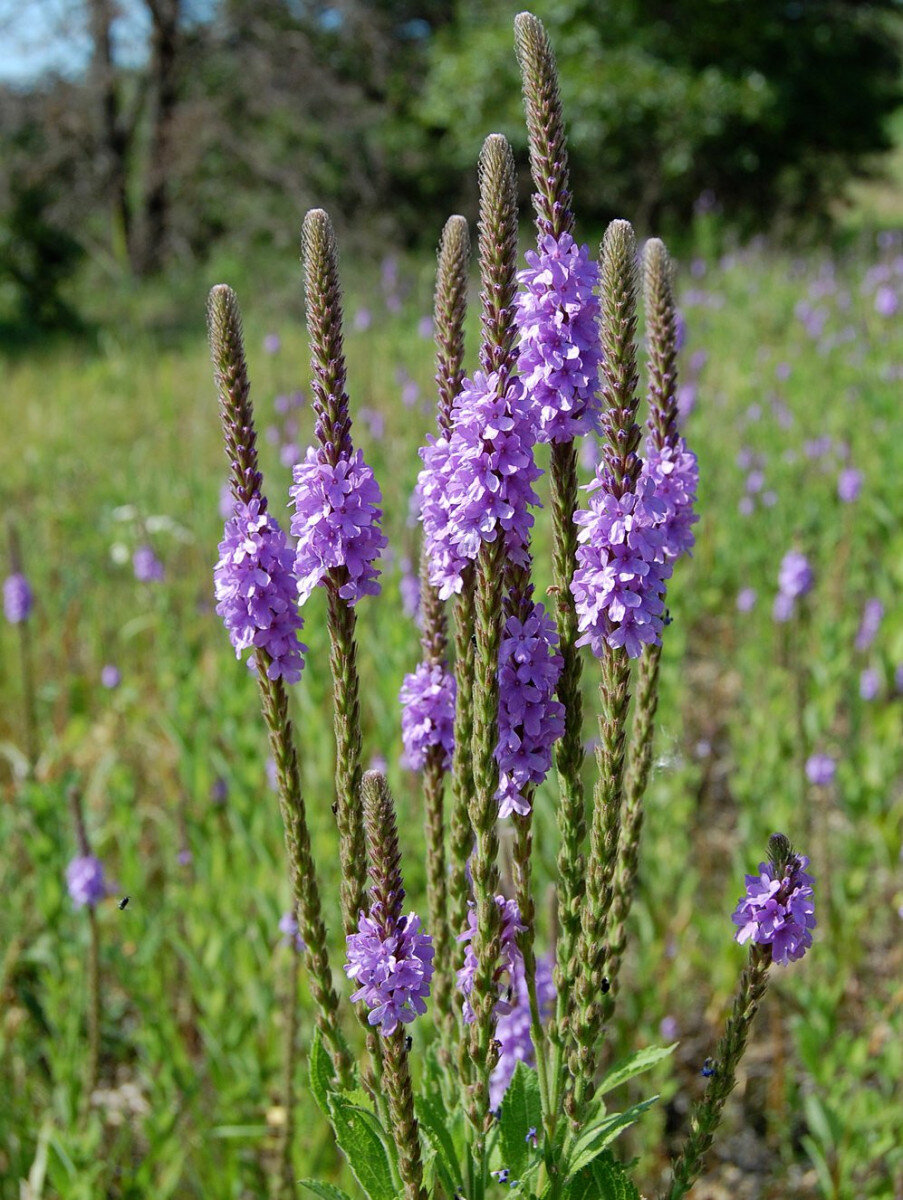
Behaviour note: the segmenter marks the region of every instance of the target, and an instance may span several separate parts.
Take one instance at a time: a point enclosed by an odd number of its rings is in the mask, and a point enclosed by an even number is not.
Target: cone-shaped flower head
[[[531,1067],[535,1062],[535,1050],[531,1035],[531,1019],[529,995],[524,970],[516,970],[510,1011],[499,1016],[495,1029],[495,1038],[500,1044],[499,1058],[490,1080],[490,1106],[493,1111],[498,1110],[519,1061]],[[535,980],[540,1017],[544,1023],[553,1013],[556,994],[553,978],[553,963],[544,957],[537,959]]]
[[[450,769],[454,747],[454,728],[456,685],[455,678],[444,665],[421,662],[414,672],[406,675],[399,697],[402,705],[402,735],[405,751],[406,764],[413,769],[420,770],[425,766],[428,752],[435,745],[443,748],[442,764],[444,769]]]
[[[419,479],[425,545],[430,563],[430,578],[443,600],[462,589],[461,571],[476,558],[482,543],[504,535],[509,559],[526,564],[526,545],[533,520],[529,507],[539,502],[532,485],[541,473],[534,460],[535,422],[522,382],[514,377],[503,383],[499,373],[476,372],[472,380],[465,380],[453,416],[451,437],[434,439],[421,452],[424,463]]]
[[[516,900],[506,900],[503,895],[496,895],[496,903],[500,912],[501,927],[499,960],[495,975],[499,990],[499,997],[493,1009],[497,1018],[511,1011],[511,1005],[506,996],[508,986],[513,987],[519,972],[523,974],[523,959],[517,943],[517,935],[525,930]],[[474,1013],[468,998],[473,990],[475,973],[478,965],[477,957],[473,949],[473,939],[477,931],[477,909],[472,903],[468,911],[468,929],[458,937],[457,941],[467,943],[464,966],[457,971],[457,985],[465,998],[463,1009],[465,1022],[469,1024],[474,1022]]]
[[[5,579],[3,589],[4,613],[7,620],[14,625],[26,621],[30,616],[33,606],[33,597],[31,588],[24,574],[20,571],[16,571]]]
[[[330,463],[323,449],[310,447],[304,460],[293,468],[294,485],[289,490],[295,509],[291,521],[291,532],[297,541],[295,569],[299,599],[303,604],[315,587],[324,585],[331,577],[335,582],[340,596],[352,606],[365,595],[375,595],[379,592],[377,560],[387,541],[380,528],[382,514],[380,489],[360,450],[339,457],[338,462]]]
[[[516,319],[520,334],[518,366],[527,391],[536,407],[538,441],[566,442],[599,427],[599,366],[601,357],[598,326],[599,303],[594,290],[598,283],[598,265],[590,258],[587,246],[578,247],[569,233],[562,233],[557,240],[551,233],[540,236],[538,251],[526,253],[528,267],[517,275],[521,288],[516,299]]]
[[[813,897],[813,879],[806,872],[809,862],[808,857],[795,854],[784,835],[774,835],[770,840],[771,857],[768,862],[759,863],[759,874],[746,876],[746,893],[740,900],[732,919],[738,928],[734,937],[742,944],[748,941],[771,947],[773,961],[782,964],[801,958],[812,943],[811,930],[816,926]]]
[[[293,555],[284,533],[258,498],[247,504],[236,500],[234,515],[226,522],[224,538],[219,547],[220,558],[214,569],[216,610],[223,620],[238,658],[245,649],[253,647],[265,653],[265,673],[270,679],[283,678],[291,685],[301,677],[305,647],[297,638],[303,623],[297,611],[296,587],[292,569]],[[255,669],[259,664],[252,658]]]
[[[363,1001],[369,1010],[368,1022],[386,1036],[425,1012],[433,971],[434,950],[431,937],[423,931],[419,917],[414,912],[402,917],[404,894],[400,866],[400,856],[393,802],[384,775],[369,770],[363,777],[362,789],[371,875],[371,904],[369,916],[361,911],[357,932],[347,936],[346,975],[360,985],[351,997],[352,1002]]]
[[[378,594],[376,559],[387,542],[380,528],[382,514],[380,489],[361,452],[352,445],[342,330],[342,312],[335,235],[326,212],[312,209],[305,218],[302,232],[305,274],[306,313],[311,352],[312,396],[316,418],[316,447],[308,449],[305,460],[294,467],[290,494],[294,507],[290,533],[297,539],[295,570],[302,604],[316,586],[330,585],[351,606],[363,596]]]
[[[68,892],[75,907],[94,906],[109,894],[102,864],[98,858],[90,854],[83,854],[71,859],[66,870],[66,880]]]
[[[561,737],[564,727],[564,707],[555,697],[562,666],[555,623],[541,604],[534,603],[523,621],[515,614],[509,616],[504,627],[499,660],[499,741],[496,754],[499,770],[499,816],[506,817],[515,812],[525,815],[531,810],[524,796],[526,790],[542,782],[550,769],[553,744]]]

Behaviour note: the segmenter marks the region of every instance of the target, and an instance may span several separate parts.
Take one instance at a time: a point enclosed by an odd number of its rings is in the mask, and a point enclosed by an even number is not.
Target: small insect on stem
[[[124,910],[128,906],[130,898],[129,896],[125,896],[118,902],[118,907],[120,911]]]

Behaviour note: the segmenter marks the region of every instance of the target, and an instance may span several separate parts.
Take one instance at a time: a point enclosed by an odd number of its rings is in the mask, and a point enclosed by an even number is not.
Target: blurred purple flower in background
[[[367,307],[361,307],[355,313],[353,319],[353,328],[359,332],[365,332],[372,326],[372,313]]]
[[[855,468],[847,467],[840,472],[837,485],[837,494],[842,502],[851,503],[858,499],[863,485],[863,474]]]
[[[530,1000],[524,970],[520,967],[514,971],[511,1009],[499,1016],[494,1031],[494,1037],[499,1043],[499,1058],[490,1078],[490,1109],[495,1113],[499,1107],[519,1061],[531,1067],[535,1062],[535,1053],[530,1030],[531,1023]],[[540,1020],[543,1024],[552,1016],[557,993],[554,985],[552,964],[546,957],[537,957],[535,981]]]
[[[830,755],[823,753],[817,753],[810,756],[806,761],[805,768],[807,779],[813,784],[819,786],[827,786],[833,781],[836,770],[836,760]]]
[[[100,679],[102,686],[108,689],[115,689],[121,682],[121,673],[117,666],[113,664],[107,664],[102,667],[100,675]]]
[[[212,805],[219,807],[225,804],[228,798],[229,791],[227,782],[225,778],[221,776],[217,776],[211,785],[209,797]]]
[[[145,583],[159,582],[164,579],[164,567],[149,544],[142,544],[134,551],[132,563],[134,575],[137,581]]]
[[[278,928],[282,935],[281,945],[294,949],[298,954],[306,950],[306,944],[301,936],[294,912],[288,911],[283,914],[278,923]]]
[[[276,333],[269,333],[264,337],[263,346],[265,352],[270,355],[275,355],[281,350],[281,341],[280,336]]]
[[[874,305],[876,313],[881,316],[887,318],[896,315],[899,308],[899,298],[896,292],[892,287],[886,286],[881,286],[876,290]]]
[[[736,603],[737,610],[742,613],[747,613],[751,611],[755,605],[757,598],[757,591],[753,588],[747,587],[740,590],[737,596]]]
[[[235,502],[231,487],[229,482],[225,482],[221,485],[219,493],[218,506],[220,518],[224,521],[233,515]]]
[[[783,558],[779,569],[778,582],[779,592],[776,598],[773,611],[774,619],[782,622],[790,619],[794,613],[797,600],[811,591],[814,585],[814,574],[806,556],[799,551],[791,550]]]
[[[866,650],[872,645],[879,630],[884,614],[884,607],[880,599],[873,597],[866,600],[864,605],[859,628],[856,635],[855,642],[856,650],[862,652]]]
[[[16,571],[5,579],[3,589],[4,613],[7,620],[14,625],[26,621],[31,614],[33,607],[33,595],[29,584],[24,574]]]
[[[109,894],[102,864],[98,858],[90,854],[73,858],[69,863],[66,870],[66,880],[68,892],[75,907],[94,906]]]
[[[881,681],[879,671],[875,668],[866,668],[861,672],[859,686],[859,692],[861,699],[868,702],[873,701],[879,694]]]

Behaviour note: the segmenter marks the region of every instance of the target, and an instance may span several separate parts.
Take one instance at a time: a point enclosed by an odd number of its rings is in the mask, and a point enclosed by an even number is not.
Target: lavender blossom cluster
[[[786,965],[789,961],[801,959],[812,943],[811,931],[815,926],[812,877],[805,873],[810,861],[806,856],[793,855],[781,874],[777,875],[774,863],[760,862],[758,875],[746,875],[746,894],[740,900],[732,918],[738,927],[735,937],[740,945],[750,941],[771,947],[773,962]]]
[[[526,547],[533,518],[528,508],[539,503],[532,485],[541,473],[532,454],[537,432],[531,402],[520,378],[503,379],[497,371],[487,374],[478,370],[471,379],[465,380],[453,414],[453,427],[449,437],[432,438],[421,452],[424,465],[418,480],[425,545],[430,565],[430,580],[443,600],[461,591],[463,570],[476,559],[482,542],[504,536],[508,558],[519,565],[527,565]]]
[[[456,688],[455,678],[443,665],[421,662],[414,672],[406,675],[399,696],[402,707],[402,736],[405,754],[405,765],[418,771],[425,766],[428,752],[433,746],[441,746],[443,750],[442,767],[446,770],[450,769],[454,747],[454,727]]]
[[[387,927],[380,918],[380,905],[376,904],[369,915],[361,914],[357,932],[347,938],[347,961],[344,967],[347,977],[360,985],[350,998],[352,1002],[363,1001],[369,1010],[368,1023],[377,1027],[384,1036],[389,1036],[403,1023],[409,1023],[418,1015],[425,1013],[433,971],[434,948],[430,937],[423,932],[419,916],[412,913]]]
[[[563,662],[558,650],[558,634],[554,623],[542,604],[534,603],[524,620],[513,614],[506,620],[499,654],[499,739],[496,755],[499,771],[499,817],[530,813],[526,790],[542,782],[550,769],[554,744],[562,735],[564,728],[564,707],[555,697]]]
[[[511,1012],[511,1002],[506,998],[507,985],[504,981],[505,975],[512,986],[519,972],[522,972],[523,960],[517,941],[518,934],[526,932],[516,900],[508,900],[501,894],[494,897],[501,914],[500,946],[496,978],[499,988],[499,997],[494,1007],[495,1018],[499,1018]],[[474,978],[478,963],[473,947],[473,939],[477,931],[477,909],[471,902],[468,912],[468,928],[457,937],[457,941],[466,944],[464,965],[458,970],[456,978],[458,988],[464,997],[463,1013],[466,1024],[474,1023],[475,1017],[469,998],[474,986]]]
[[[565,232],[558,238],[546,233],[539,238],[537,251],[526,252],[527,268],[516,275],[522,289],[517,294],[515,319],[520,333],[519,369],[527,393],[536,407],[537,442],[568,442],[599,427],[599,368],[601,357],[598,326],[599,304],[595,291],[600,273],[586,246],[577,246],[571,235]]]
[[[675,444],[657,448],[648,438],[642,475],[654,482],[656,498],[664,505],[666,510],[659,524],[663,540],[662,549],[666,560],[672,562],[691,551],[695,541],[692,525],[699,519],[694,509],[699,481],[698,462],[695,454],[689,450],[683,436],[677,438]]]
[[[220,558],[214,569],[216,612],[223,620],[238,658],[245,649],[255,647],[267,656],[266,674],[270,679],[284,678],[289,685],[299,681],[303,668],[303,655],[307,648],[297,638],[303,623],[297,609],[292,551],[284,533],[259,498],[247,504],[236,502],[233,516],[226,522],[223,541],[219,545]]]
[[[579,528],[578,565],[572,584],[581,636],[577,645],[588,645],[597,657],[602,656],[606,644],[612,648],[623,647],[630,657],[639,657],[644,645],[660,643],[663,622],[665,586],[673,567],[666,556],[665,527],[670,508],[658,493],[653,477],[641,474],[635,491],[626,491],[618,498],[610,488],[607,469],[603,462],[586,490],[592,493],[589,509],[576,511],[574,519]]]
[[[290,534],[298,540],[294,566],[300,603],[304,604],[315,587],[324,585],[328,573],[341,571],[338,593],[349,605],[354,605],[365,595],[375,595],[379,593],[377,558],[388,541],[381,531],[381,493],[371,468],[366,463],[360,450],[341,456],[335,464],[327,462],[324,450],[310,447],[303,462],[296,464],[293,470],[294,485],[289,489],[294,508]]]

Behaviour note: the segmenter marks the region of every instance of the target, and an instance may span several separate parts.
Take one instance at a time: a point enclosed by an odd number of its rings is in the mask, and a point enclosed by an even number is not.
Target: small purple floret
[[[223,621],[238,658],[245,649],[254,647],[265,652],[269,659],[266,672],[269,679],[283,678],[291,685],[300,679],[306,647],[297,640],[303,622],[298,612],[292,570],[293,555],[284,533],[270,513],[261,509],[261,500],[255,499],[249,504],[236,503],[234,516],[226,522],[223,541],[219,545],[220,558],[214,569],[216,611]]]
[[[394,928],[384,929],[377,904],[369,917],[361,913],[357,933],[347,936],[348,959],[344,968],[348,977],[360,985],[350,998],[353,1003],[363,999],[369,1010],[368,1022],[386,1036],[393,1034],[401,1023],[409,1023],[419,1014],[425,1013],[432,975],[434,950],[430,936],[423,932],[419,917],[412,913],[402,918]]]
[[[759,863],[759,875],[746,875],[746,895],[741,898],[732,919],[738,927],[735,937],[741,945],[750,940],[760,945],[771,945],[773,962],[784,964],[801,958],[812,943],[811,931],[816,925],[814,914],[813,880],[805,871],[810,861],[806,856],[794,855],[780,877],[776,877],[774,865],[770,862]]]
[[[454,727],[456,683],[450,672],[442,666],[421,662],[413,673],[406,675],[399,696],[402,707],[402,735],[405,752],[405,765],[417,771],[425,767],[428,750],[434,746],[441,746],[444,752],[442,762],[443,768],[448,770],[451,765],[454,746]]]
[[[75,907],[94,906],[109,894],[102,864],[98,858],[90,854],[73,858],[69,863],[66,870],[66,879],[68,892]]]
[[[26,621],[32,612],[33,604],[33,595],[29,584],[24,574],[19,571],[5,578],[3,590],[4,604],[4,613],[7,620],[14,625]]]
[[[113,664],[107,664],[103,666],[100,675],[100,680],[103,687],[111,690],[117,688],[121,682],[121,673],[117,666]]]
[[[564,728],[564,706],[554,698],[563,662],[558,650],[558,638],[555,624],[542,605],[536,602],[523,622],[513,615],[506,620],[499,655],[499,740],[495,754],[499,769],[499,817],[509,817],[515,812],[525,816],[531,809],[524,795],[526,790],[541,783],[551,767],[553,745],[562,735]]]
[[[520,332],[518,367],[527,392],[536,407],[538,441],[568,442],[599,427],[599,368],[601,357],[598,326],[599,302],[594,292],[598,282],[598,264],[590,258],[587,246],[577,246],[570,234],[564,233],[557,239],[549,233],[539,237],[538,250],[526,252],[527,267],[516,276],[522,290],[517,293],[515,319]]]
[[[291,522],[291,533],[297,540],[295,571],[300,602],[304,604],[316,586],[323,586],[329,573],[338,571],[339,595],[350,605],[354,605],[365,595],[375,595],[379,592],[377,560],[387,541],[380,528],[382,514],[380,488],[360,449],[339,459],[335,466],[324,460],[323,450],[310,447],[304,461],[294,466],[294,485],[289,489],[295,510]]]

